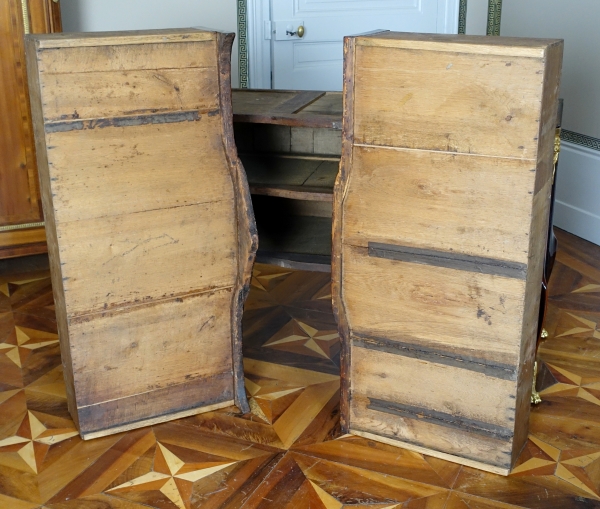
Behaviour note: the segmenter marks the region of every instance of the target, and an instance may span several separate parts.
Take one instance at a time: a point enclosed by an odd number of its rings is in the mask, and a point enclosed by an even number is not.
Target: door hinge
[[[265,20],[264,23],[264,39],[267,40],[271,40],[272,38],[273,23],[269,20]]]

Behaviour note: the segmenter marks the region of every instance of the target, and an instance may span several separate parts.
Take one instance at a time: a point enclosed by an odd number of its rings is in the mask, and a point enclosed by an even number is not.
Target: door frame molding
[[[238,0],[238,17],[240,72],[240,88],[271,89],[271,56],[270,39],[265,38],[265,24],[263,20],[270,19],[270,0]],[[244,37],[242,37],[242,26],[244,30]]]
[[[255,88],[266,89],[271,88],[271,65],[270,40],[264,37],[265,24],[263,20],[269,18],[269,0],[237,0],[238,32],[240,88]],[[445,16],[446,27],[457,18],[459,35],[465,33],[467,10],[467,0],[459,0],[457,8],[454,0],[446,0],[439,10],[446,9]],[[487,35],[500,35],[500,28],[502,0],[488,0],[488,10]]]

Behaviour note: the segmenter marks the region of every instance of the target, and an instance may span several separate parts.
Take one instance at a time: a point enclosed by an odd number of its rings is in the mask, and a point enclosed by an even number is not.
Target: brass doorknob
[[[289,25],[288,28],[286,31],[286,35],[291,36],[296,36],[296,35],[300,38],[302,38],[304,34],[304,28],[302,25],[298,27],[296,31],[291,31],[291,27]]]

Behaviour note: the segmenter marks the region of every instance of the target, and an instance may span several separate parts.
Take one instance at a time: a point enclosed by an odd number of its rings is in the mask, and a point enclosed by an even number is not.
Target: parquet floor
[[[583,508],[600,507],[600,248],[560,231],[560,247],[551,284],[547,326],[550,336],[540,351],[544,363],[539,376],[544,402],[532,411],[530,439],[513,474],[505,478],[356,437],[338,437],[339,344],[331,308],[328,274],[296,272],[258,264],[244,318],[246,383],[253,413],[241,416],[232,408],[86,442],[80,439],[67,412],[50,281],[43,257],[0,262],[0,509],[163,509],[222,508],[401,509]]]

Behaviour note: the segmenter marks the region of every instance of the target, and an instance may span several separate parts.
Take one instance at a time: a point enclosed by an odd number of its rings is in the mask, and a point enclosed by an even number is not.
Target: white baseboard
[[[590,149],[568,142],[562,141],[560,160],[558,166],[556,196],[554,218],[554,225],[576,235],[594,243],[600,245],[600,151]]]

